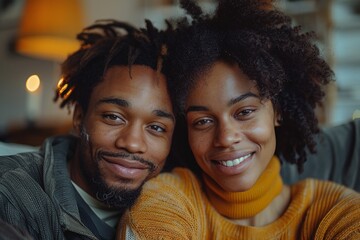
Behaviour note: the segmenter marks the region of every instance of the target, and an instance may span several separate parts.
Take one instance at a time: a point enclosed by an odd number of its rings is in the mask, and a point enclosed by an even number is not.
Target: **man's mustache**
[[[156,167],[152,162],[141,157],[137,155],[132,154],[125,152],[120,152],[116,153],[112,152],[108,152],[103,150],[99,150],[97,154],[97,155],[99,159],[104,156],[127,159],[133,161],[137,161],[148,166],[150,171],[152,172],[153,171],[157,168]]]

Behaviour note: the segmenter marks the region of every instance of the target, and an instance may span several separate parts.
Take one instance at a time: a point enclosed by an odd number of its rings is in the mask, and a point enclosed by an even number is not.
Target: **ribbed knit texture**
[[[282,180],[279,174],[280,168],[279,160],[275,157],[273,157],[264,172],[255,184],[250,190],[243,192],[226,192],[212,179],[206,174],[203,175],[204,182],[206,186],[206,192],[210,202],[218,212],[222,215],[232,219],[239,219],[248,218],[254,216],[264,209],[281,191],[283,186]]]
[[[310,179],[299,182],[291,187],[291,202],[281,217],[275,221],[263,227],[244,226],[238,225],[220,214],[212,205],[207,197],[200,180],[188,169],[177,168],[171,173],[164,173],[146,183],[143,192],[139,200],[124,217],[119,225],[118,240],[123,235],[126,224],[132,229],[137,239],[192,239],[196,240],[203,239],[291,239],[327,239],[331,240],[338,239],[360,239],[360,194],[354,191],[333,183]],[[232,208],[231,204],[227,204],[228,209]],[[260,187],[256,184],[255,188]]]

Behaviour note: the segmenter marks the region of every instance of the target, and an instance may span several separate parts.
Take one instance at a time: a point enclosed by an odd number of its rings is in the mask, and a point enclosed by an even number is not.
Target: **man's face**
[[[72,169],[72,179],[86,191],[90,194],[107,204],[114,207],[127,207],[137,198],[144,182],[158,174],[162,168],[170,149],[172,135],[175,123],[172,107],[168,93],[164,76],[145,66],[133,65],[130,78],[128,66],[116,66],[108,69],[102,82],[95,87],[92,93],[86,113],[77,105],[74,114],[74,126],[80,136],[80,141],[78,159],[74,160],[79,162],[77,169]]]

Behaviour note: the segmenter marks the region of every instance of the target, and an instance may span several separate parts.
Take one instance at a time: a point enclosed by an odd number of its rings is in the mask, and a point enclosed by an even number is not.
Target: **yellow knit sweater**
[[[124,239],[126,226],[130,227],[137,239],[242,239],[332,239],[360,239],[360,194],[352,190],[336,184],[312,179],[308,179],[291,186],[291,202],[281,217],[264,227],[241,226],[229,220],[229,218],[235,218],[247,217],[260,211],[277,195],[271,192],[278,193],[282,186],[279,173],[275,174],[263,174],[260,179],[250,191],[228,195],[215,188],[213,183],[205,178],[204,185],[189,169],[177,168],[171,173],[164,173],[145,184],[142,195],[133,208],[127,213],[119,224],[118,239]],[[262,187],[264,183],[274,184],[266,189]],[[254,193],[264,191],[264,197]],[[269,194],[268,189],[272,189]]]

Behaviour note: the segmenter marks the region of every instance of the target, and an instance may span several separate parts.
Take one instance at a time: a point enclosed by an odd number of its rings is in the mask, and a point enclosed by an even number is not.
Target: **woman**
[[[177,83],[175,96],[183,118],[179,119],[178,131],[175,139],[183,133],[182,124],[187,126],[187,133],[183,142],[187,142],[193,158],[187,168],[176,168],[170,173],[165,173],[146,184],[140,199],[123,220],[137,239],[360,239],[360,195],[352,190],[330,182],[308,179],[290,186],[284,185],[280,175],[280,162],[277,156],[281,154],[301,171],[306,158],[306,147],[312,152],[316,149],[314,139],[318,129],[314,108],[322,101],[324,86],[332,80],[332,71],[319,55],[318,49],[311,43],[313,35],[300,33],[300,29],[292,27],[289,18],[272,8],[268,3],[249,0],[220,1],[213,16],[203,14],[200,8],[188,1],[182,1],[184,7],[193,19],[190,24],[185,20],[179,21],[176,32],[169,44],[168,59],[165,64],[167,77]],[[186,150],[186,145],[179,152]],[[123,228],[119,235],[125,233]],[[185,156],[183,161],[191,157]]]

